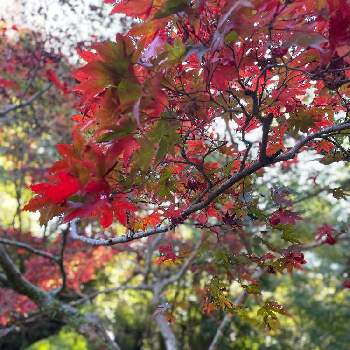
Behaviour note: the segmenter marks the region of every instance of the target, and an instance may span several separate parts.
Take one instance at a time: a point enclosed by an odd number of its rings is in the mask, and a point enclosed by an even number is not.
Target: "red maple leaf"
[[[334,49],[338,46],[346,45],[350,46],[350,3],[346,1],[334,0],[327,0],[329,5],[330,11],[331,16],[329,22],[329,41],[332,49]]]
[[[156,260],[156,263],[159,264],[169,261],[175,262],[177,258],[177,256],[174,251],[172,245],[168,244],[167,245],[163,245],[159,246],[160,258],[159,256]]]
[[[287,224],[295,225],[298,220],[302,220],[302,217],[297,213],[290,210],[288,210],[280,208],[270,216],[269,223],[273,226],[281,224],[282,225],[289,225]]]
[[[111,14],[119,13],[124,14],[131,17],[137,17],[142,19],[146,19],[150,14],[151,8],[152,10],[153,0],[138,0],[136,5],[134,1],[128,0],[123,0],[114,6],[114,7],[111,12]],[[107,3],[113,3],[116,1],[106,0],[104,1]]]
[[[316,238],[317,240],[321,240],[325,243],[330,244],[328,245],[333,245],[337,242],[334,236],[335,229],[331,226],[329,224],[325,224],[319,228],[316,233]]]
[[[156,212],[153,212],[153,213],[145,217],[142,221],[143,229],[146,229],[148,226],[155,227],[160,223],[161,217],[160,219],[160,214]]]
[[[134,204],[127,200],[125,196],[121,195],[120,194],[112,203],[113,211],[115,216],[119,222],[123,225],[127,225],[128,215],[128,214],[133,213],[137,210],[137,208]]]
[[[78,179],[66,172],[61,172],[50,177],[52,181],[51,183],[41,183],[30,186],[31,190],[37,194],[40,195],[48,201],[57,204],[61,203],[68,198],[79,191],[81,187],[81,185]]]
[[[284,254],[285,258],[285,262],[288,272],[292,272],[294,268],[298,269],[302,269],[302,265],[306,264],[307,262],[305,259],[304,255],[302,252],[296,251],[289,251]]]
[[[54,71],[50,69],[49,68],[46,72],[46,75],[51,82],[60,90],[65,94],[68,94],[69,92],[68,88],[66,83],[62,83],[62,82],[58,77]]]

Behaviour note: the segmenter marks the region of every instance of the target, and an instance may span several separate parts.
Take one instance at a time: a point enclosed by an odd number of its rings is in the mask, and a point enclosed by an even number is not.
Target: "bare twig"
[[[7,114],[8,114],[19,109],[22,109],[32,104],[35,100],[39,98],[46,92],[51,88],[51,84],[41,90],[32,95],[29,99],[25,101],[18,104],[12,105],[7,106],[6,108],[0,111],[0,120],[2,120],[2,118],[5,118]]]
[[[67,277],[64,265],[64,254],[66,246],[69,229],[65,229],[62,233],[62,239],[60,253],[59,259],[58,263],[62,279],[62,283],[60,287],[57,292],[58,293],[60,293],[64,291],[66,287]]]
[[[35,248],[30,245],[26,243],[21,242],[8,239],[0,237],[0,243],[6,245],[13,246],[19,248],[24,249],[36,255],[44,257],[53,261],[58,264],[59,259],[60,258],[56,256],[42,250]]]

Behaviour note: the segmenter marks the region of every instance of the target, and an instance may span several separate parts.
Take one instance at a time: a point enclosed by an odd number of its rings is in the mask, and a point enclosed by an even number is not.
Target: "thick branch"
[[[40,306],[45,304],[48,302],[49,296],[48,294],[37,287],[24,278],[11,259],[7,253],[2,245],[0,245],[0,264],[3,269],[8,281],[9,285],[18,293],[24,295],[28,297]]]
[[[154,314],[154,318],[157,324],[165,344],[166,350],[178,350],[177,344],[177,340],[175,334],[170,325],[166,317],[164,312],[156,310]],[[161,280],[159,284],[159,282],[153,285],[153,298],[152,303],[156,308],[163,307],[159,304],[161,304],[162,299],[161,294],[163,290],[162,287]]]
[[[263,119],[262,124],[262,138],[260,146],[260,160],[265,160],[267,157],[266,150],[267,152],[268,138],[271,124],[273,120],[273,117],[270,115]]]
[[[23,346],[28,347],[32,344],[42,339],[55,335],[64,325],[64,323],[51,319],[45,315],[41,314],[36,315],[27,317],[22,320],[18,320],[13,324],[5,328],[0,328],[0,349],[13,350],[23,349]]]
[[[178,349],[177,345],[177,341],[174,333],[170,326],[168,321],[164,315],[164,314],[160,312],[155,315],[155,320],[160,330],[162,336],[164,340],[166,348],[166,350],[176,350]]]
[[[0,287],[4,288],[8,288],[9,286],[8,281],[6,277],[3,273],[0,273]]]
[[[303,147],[308,143],[313,140],[323,136],[326,135],[335,133],[348,129],[350,129],[350,122],[345,122],[343,123],[327,127],[323,129],[322,129],[318,132],[308,135],[297,142],[290,150],[285,153],[282,154],[275,158],[273,162],[275,163],[277,162],[289,160],[295,157],[295,156],[301,149]]]
[[[10,287],[18,293],[26,296],[36,303],[46,315],[52,319],[63,321],[64,323],[72,325],[77,331],[84,335],[93,342],[100,346],[107,345],[107,348],[113,350],[120,350],[120,346],[110,338],[97,317],[93,315],[80,315],[78,310],[67,304],[62,303],[51,294],[40,289],[24,278],[7,253],[2,245],[0,245],[0,264],[7,278]]]

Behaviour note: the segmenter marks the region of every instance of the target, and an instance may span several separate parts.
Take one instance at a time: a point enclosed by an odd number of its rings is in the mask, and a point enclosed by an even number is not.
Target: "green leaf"
[[[158,194],[164,198],[172,196],[172,191],[173,193],[176,189],[176,183],[174,179],[172,177],[172,172],[168,169],[166,168],[162,170],[161,177],[160,177],[158,185],[159,185],[159,190]]]
[[[167,49],[168,57],[168,62],[171,63],[178,63],[186,53],[186,48],[181,39],[177,38],[176,38],[173,45],[169,45],[169,44],[166,45]]]
[[[295,244],[293,243],[299,244],[301,243],[299,239],[299,235],[295,230],[295,229],[294,225],[279,225],[275,227],[283,232],[282,233],[281,238],[286,241]]]
[[[135,158],[133,162],[133,166],[134,172],[137,170],[145,171],[146,170],[150,167],[152,159],[154,155],[154,146],[152,142],[148,140],[144,140],[141,144],[141,148],[136,152]]]
[[[180,141],[180,137],[177,133],[177,122],[172,120],[166,119],[163,115],[163,118],[159,120],[147,135],[142,139],[140,149],[135,154],[133,162],[133,169],[132,173],[136,174],[137,169],[143,172],[150,168],[152,164],[152,160],[155,156],[155,161],[158,162],[163,159],[165,155],[173,153],[175,145]],[[169,192],[164,190],[163,193],[169,196]]]
[[[180,135],[176,132],[177,128],[177,124],[175,122],[168,119],[162,118],[158,122],[153,129],[150,134],[150,138],[154,141],[155,144],[158,144],[158,148],[156,156],[156,162],[158,162],[164,158],[168,154],[173,153],[175,145],[180,141]]]
[[[137,83],[133,81],[125,79],[120,82],[117,88],[118,94],[119,99],[122,110],[131,106],[140,98],[142,90],[140,85]]]
[[[288,119],[289,127],[290,131],[294,134],[296,135],[299,131],[303,132],[307,132],[310,128],[315,126],[315,123],[313,115],[307,111],[303,110],[299,110],[292,114],[291,113],[291,117]]]
[[[273,269],[274,271],[279,272],[283,272],[285,268],[285,262],[283,258],[281,258],[276,260],[271,263],[270,264],[270,265]]]
[[[219,249],[214,252],[214,261],[215,265],[224,267],[225,269],[229,270],[232,265],[231,266],[232,262],[231,255],[227,249]]]
[[[275,318],[269,318],[267,322],[268,326],[270,330],[277,330],[281,327],[280,322],[277,317]]]
[[[337,199],[346,199],[349,194],[350,193],[343,191],[345,190],[340,187],[338,188],[332,189],[331,188],[330,193],[332,193],[333,197]]]
[[[234,161],[229,161],[224,165],[223,165],[222,169],[221,169],[226,176],[228,176],[230,173],[231,172]]]
[[[266,218],[266,216],[263,211],[256,206],[256,203],[253,203],[253,205],[248,207],[248,212],[247,214],[251,219],[256,220],[256,219],[265,220]]]
[[[119,79],[124,76],[129,75],[130,56],[128,57],[134,49],[130,40],[126,38],[123,40],[119,40],[116,42],[108,41],[96,44],[94,47],[95,49],[102,58],[104,62],[91,62],[88,66],[95,64],[97,64],[105,70],[107,69],[108,76],[114,81]]]
[[[158,19],[161,18],[166,17],[171,15],[185,10],[189,8],[187,0],[166,0],[164,6],[155,14],[154,18]]]
[[[132,120],[128,120],[126,123],[115,131],[108,132],[104,134],[99,138],[97,142],[101,143],[102,142],[106,142],[118,139],[131,134],[134,130],[136,126],[135,122]]]
[[[254,284],[250,284],[252,285],[242,285],[242,286],[248,293],[249,294],[254,294],[256,295],[261,294],[261,290],[259,286],[260,285]]]
[[[250,263],[251,262],[249,258],[245,255],[237,255],[232,258],[233,262],[238,265],[246,265]]]
[[[233,306],[234,307],[232,303],[229,299],[227,295],[227,291],[228,287],[223,281],[218,279],[219,278],[214,277],[211,281],[208,287],[209,292],[215,303],[221,307],[222,309],[226,309],[233,310]]]
[[[233,31],[229,32],[229,33],[225,35],[224,40],[225,44],[231,44],[233,42],[237,41],[238,37],[239,37],[237,32],[236,31]]]

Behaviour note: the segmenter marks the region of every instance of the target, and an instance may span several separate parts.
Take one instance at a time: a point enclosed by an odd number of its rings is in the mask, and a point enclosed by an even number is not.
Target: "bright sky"
[[[89,41],[94,35],[104,39],[113,38],[120,29],[119,21],[117,15],[107,16],[112,6],[103,4],[103,0],[68,0],[72,6],[68,5],[66,0],[0,0],[0,17],[9,23],[25,26],[41,32],[53,34],[57,36],[65,51],[64,46],[74,45],[80,41]],[[101,16],[98,15],[98,11],[93,10],[94,6],[100,8],[102,7]]]

